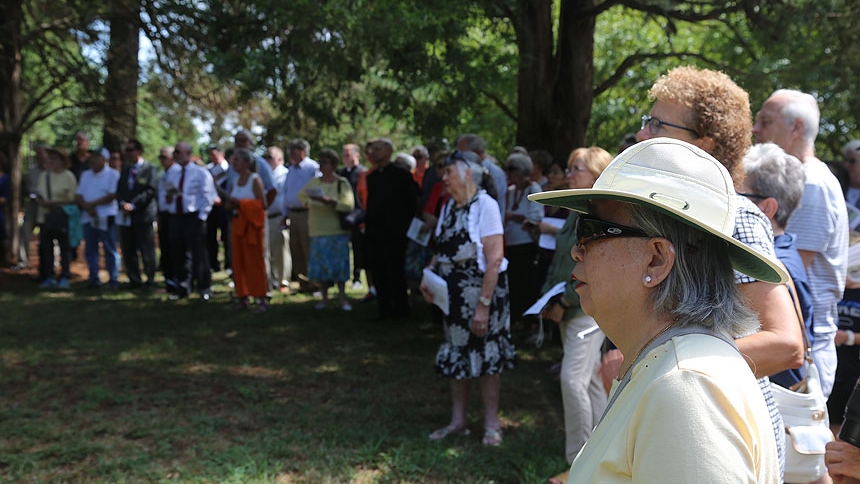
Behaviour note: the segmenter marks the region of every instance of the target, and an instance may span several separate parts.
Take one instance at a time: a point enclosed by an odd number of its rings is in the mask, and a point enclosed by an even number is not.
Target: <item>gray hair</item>
[[[239,136],[243,136],[245,137],[253,144],[255,143],[255,139],[254,137],[248,130],[244,129],[241,129],[234,134],[234,138]]]
[[[756,313],[745,306],[743,297],[734,283],[734,273],[729,256],[727,243],[714,236],[646,206],[627,204],[628,212],[635,226],[643,230],[647,234],[668,239],[674,245],[676,256],[674,266],[665,280],[660,283],[649,296],[650,301],[659,316],[671,319],[677,327],[700,326],[735,339],[750,334],[760,328]]]
[[[779,206],[774,216],[775,223],[781,228],[785,227],[790,216],[800,203],[805,187],[805,175],[802,164],[797,158],[787,153],[773,142],[753,145],[743,160],[746,172],[745,182],[755,194],[765,197],[772,197],[777,200]]]
[[[418,145],[414,147],[413,147],[411,151],[411,153],[415,153],[417,151],[424,159],[429,160],[429,153],[428,149],[424,146],[422,145]]]
[[[842,152],[843,156],[847,156],[849,152],[860,151],[860,140],[856,139],[850,141],[844,145]]]
[[[533,163],[531,159],[527,154],[517,153],[511,153],[506,160],[506,167],[517,171],[525,175],[530,175],[533,169]]]
[[[482,185],[483,172],[484,170],[480,163],[469,161],[458,160],[455,164],[460,181],[465,183],[467,179],[467,170],[470,170],[471,174],[471,180],[476,186],[481,187]]]
[[[309,154],[311,148],[309,143],[307,140],[300,138],[295,138],[288,141],[288,149],[294,149],[292,148],[303,150],[307,154]]]
[[[256,159],[250,150],[243,148],[235,148],[233,151],[231,156],[236,156],[249,163],[249,167],[251,172],[257,172]]]
[[[398,153],[394,161],[395,164],[399,164],[401,165],[410,172],[416,168],[417,164],[415,157],[408,153],[402,152]]]
[[[484,153],[486,149],[486,143],[484,139],[480,136],[476,134],[471,133],[467,133],[459,136],[456,142],[456,146],[460,146],[461,143],[464,143],[470,152],[471,151],[477,153]]]
[[[811,144],[815,141],[819,130],[820,112],[817,102],[813,96],[809,94],[794,90],[786,89],[779,89],[771,96],[782,96],[786,97],[788,101],[783,106],[781,112],[784,123],[789,126],[793,125],[796,120],[800,119],[804,125],[803,139]]]

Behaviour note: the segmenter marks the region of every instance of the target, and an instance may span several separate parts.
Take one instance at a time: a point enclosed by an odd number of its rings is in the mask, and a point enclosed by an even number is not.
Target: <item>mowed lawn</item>
[[[79,281],[67,292],[41,292],[25,278],[5,279],[0,291],[0,482],[33,483],[540,483],[564,469],[561,403],[557,378],[545,370],[562,356],[557,344],[549,343],[540,351],[524,342],[524,330],[517,331],[518,367],[502,376],[501,413],[504,425],[504,443],[498,449],[481,446],[482,424],[479,395],[475,385],[470,406],[471,436],[432,443],[427,433],[448,422],[450,403],[447,381],[437,377],[431,365],[442,334],[439,327],[419,328],[430,320],[428,308],[420,306],[411,322],[371,322],[376,308],[356,302],[364,291],[350,292],[356,309],[348,314],[337,309],[317,310],[309,297],[276,295],[266,315],[228,311],[229,292],[222,273],[218,274],[215,298],[207,304],[195,298],[172,303],[162,294],[86,290]]]

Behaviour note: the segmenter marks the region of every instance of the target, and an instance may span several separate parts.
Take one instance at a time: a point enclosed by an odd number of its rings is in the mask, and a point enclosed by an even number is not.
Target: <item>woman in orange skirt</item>
[[[250,151],[245,149],[236,149],[230,159],[233,169],[240,175],[230,193],[229,205],[233,210],[232,228],[231,232],[233,264],[233,275],[236,297],[231,308],[236,310],[247,309],[249,305],[249,297],[253,297],[257,304],[255,312],[260,313],[268,309],[268,285],[263,253],[264,231],[267,204],[261,179],[256,172],[256,163]]]

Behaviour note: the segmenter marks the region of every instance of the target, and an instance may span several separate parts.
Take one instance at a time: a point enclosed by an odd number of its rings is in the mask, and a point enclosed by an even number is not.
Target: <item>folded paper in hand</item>
[[[539,315],[543,309],[548,303],[551,298],[556,295],[564,292],[566,282],[562,281],[551,288],[523,313],[524,316],[531,315]]]
[[[431,230],[429,229],[424,230],[424,222],[417,217],[412,219],[411,223],[407,232],[407,237],[422,246],[426,248],[430,240]]]
[[[320,187],[306,187],[304,190],[309,198],[318,197],[322,197],[323,195],[323,189]]]
[[[556,234],[541,233],[538,241],[539,247],[549,250],[556,250]],[[545,217],[542,222],[553,226],[558,229],[561,229],[566,220],[564,219],[553,217]]]
[[[446,316],[449,315],[449,303],[447,282],[442,278],[426,267],[423,272],[422,284],[426,285],[427,287],[433,295],[433,303],[439,307]]]

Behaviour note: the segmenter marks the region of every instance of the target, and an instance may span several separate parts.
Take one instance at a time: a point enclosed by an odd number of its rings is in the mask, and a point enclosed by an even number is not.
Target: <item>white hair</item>
[[[787,101],[782,107],[781,113],[784,123],[789,126],[793,125],[796,120],[800,119],[804,125],[804,130],[801,137],[810,144],[813,144],[819,131],[820,113],[817,102],[813,96],[809,94],[794,90],[786,89],[780,89],[773,93],[772,97],[775,96],[785,97]]]
[[[856,139],[850,141],[844,145],[842,152],[843,156],[847,156],[851,152],[860,151],[860,139]]]

